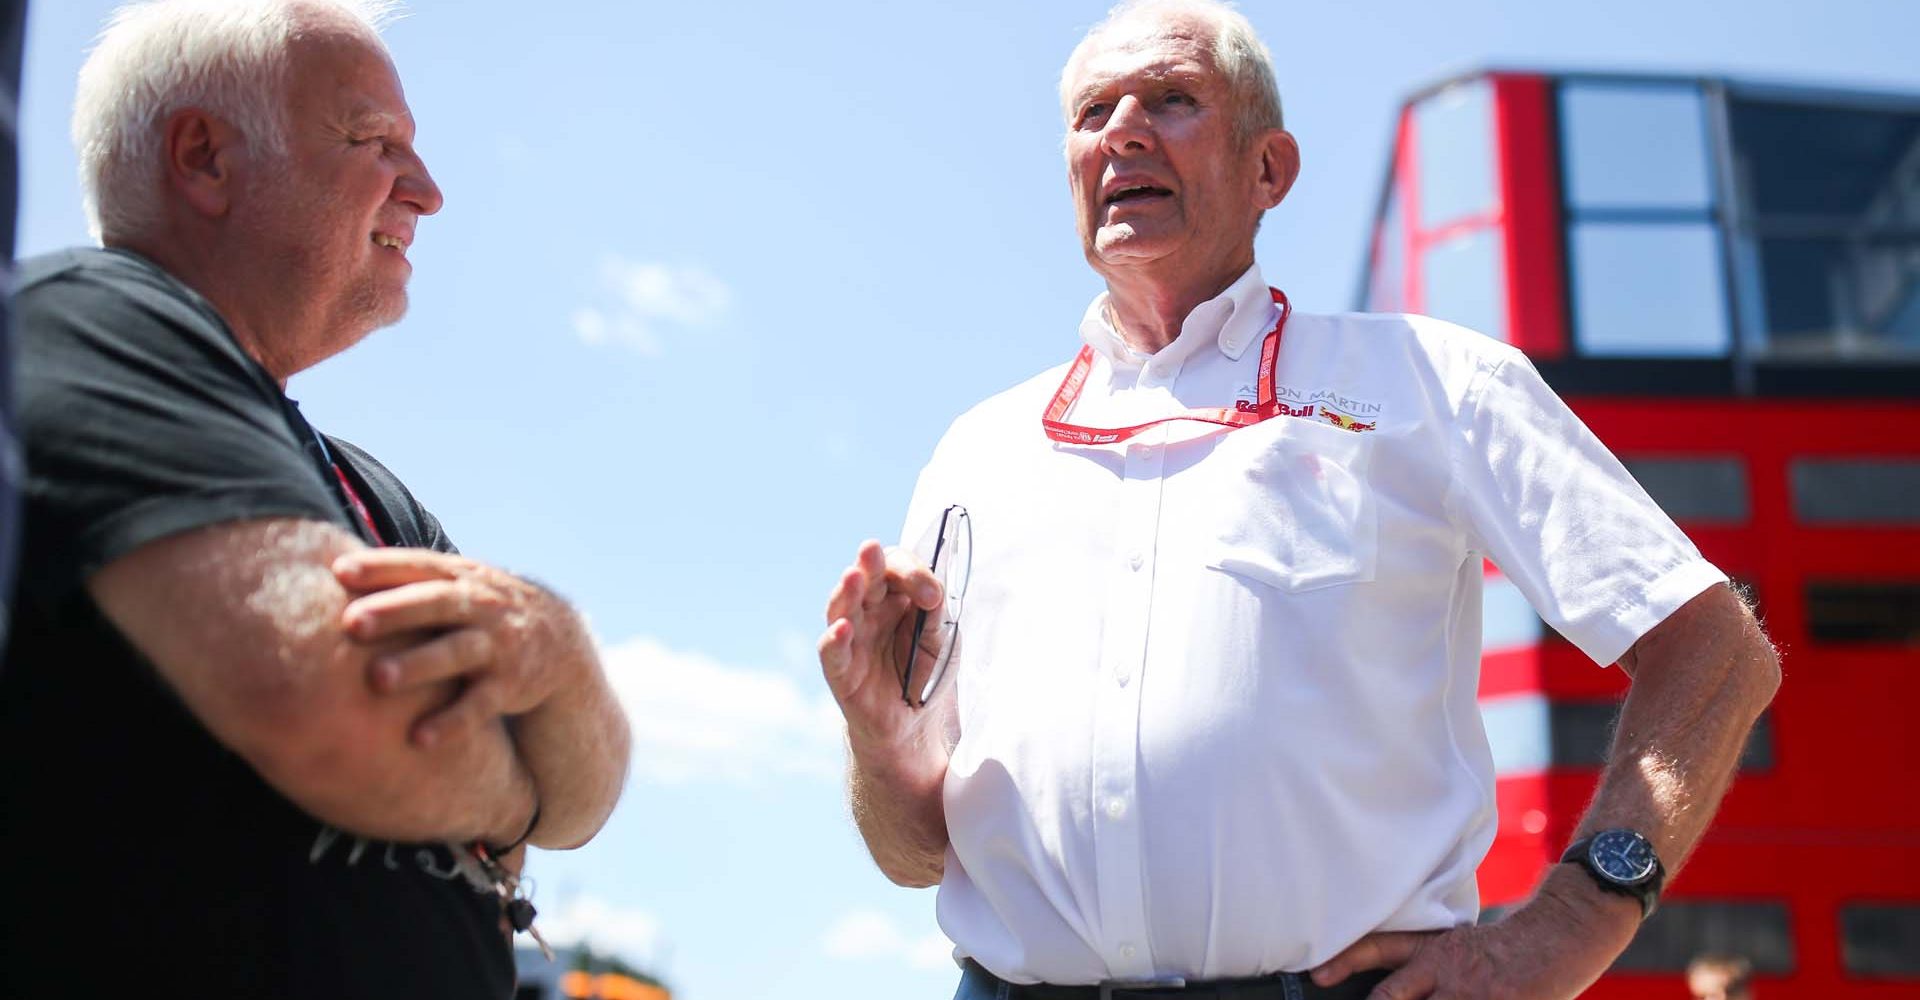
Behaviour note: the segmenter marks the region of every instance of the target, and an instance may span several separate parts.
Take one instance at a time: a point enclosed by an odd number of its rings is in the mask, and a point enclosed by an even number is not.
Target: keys
[[[529,934],[549,963],[555,960],[554,952],[534,924],[537,911],[531,900],[531,882],[521,879],[501,865],[484,845],[477,842],[470,846],[471,853],[492,884],[492,888],[500,900],[505,918],[515,932]]]
[[[549,963],[554,960],[554,953],[537,928],[532,924],[538,912],[529,899],[523,896],[516,896],[506,903],[506,913],[509,922],[516,932],[529,933]]]

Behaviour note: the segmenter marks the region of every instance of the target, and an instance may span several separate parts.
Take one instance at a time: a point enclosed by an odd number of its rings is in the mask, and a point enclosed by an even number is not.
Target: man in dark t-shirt
[[[18,292],[20,429],[27,457],[21,573],[0,682],[0,853],[11,860],[10,905],[0,908],[0,997],[71,996],[71,983],[121,973],[144,994],[290,998],[510,996],[513,978],[508,924],[525,922],[525,908],[507,906],[522,844],[576,847],[605,823],[624,773],[628,734],[580,617],[547,590],[462,555],[396,477],[355,445],[315,432],[284,393],[285,380],[401,315],[415,225],[440,207],[440,193],[412,148],[413,122],[375,26],[334,0],[294,0],[216,21],[191,5],[162,1],[112,23],[83,71],[76,123],[92,215],[106,245],[24,262]],[[154,45],[206,67],[156,67]],[[80,953],[112,955],[114,971],[73,966]],[[188,99],[166,89],[183,79],[202,87]]]
[[[17,112],[26,9],[26,0],[0,0],[0,107],[5,113],[0,119],[0,265],[6,288],[11,286],[17,200]],[[0,287],[0,643],[7,633],[7,599],[15,570],[17,535],[17,492],[21,475],[11,399],[12,336],[5,289]]]

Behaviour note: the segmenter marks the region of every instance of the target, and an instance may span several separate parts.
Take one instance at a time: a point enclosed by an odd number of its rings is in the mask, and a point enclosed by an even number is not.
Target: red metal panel
[[[1760,995],[1777,1000],[1920,996],[1920,982],[1850,979],[1841,967],[1839,914],[1843,905],[1860,900],[1920,901],[1920,795],[1914,794],[1913,761],[1920,756],[1920,732],[1912,723],[1913,706],[1920,703],[1920,648],[1891,644],[1813,643],[1806,624],[1805,585],[1809,579],[1911,579],[1920,574],[1920,527],[1806,526],[1795,519],[1787,469],[1795,459],[1810,456],[1920,456],[1920,407],[1903,403],[1832,400],[1574,399],[1568,402],[1612,449],[1627,456],[1739,456],[1747,466],[1750,515],[1745,523],[1688,527],[1707,558],[1757,584],[1771,635],[1782,648],[1785,681],[1769,713],[1773,742],[1772,767],[1745,773],[1735,782],[1719,815],[1672,888],[1672,898],[1784,901],[1791,913],[1795,969],[1788,975],[1757,977]],[[1545,774],[1501,777],[1499,834],[1480,873],[1483,898],[1489,906],[1522,901],[1589,801],[1598,770],[1561,768]],[[1548,635],[1535,650],[1499,650],[1483,658],[1483,693],[1516,693],[1534,690],[1554,700],[1619,696],[1627,680],[1619,670],[1599,670],[1566,641]],[[1609,975],[1584,995],[1601,1000],[1684,994],[1679,976]]]
[[[1561,203],[1552,82],[1541,75],[1493,74],[1498,181],[1505,223],[1504,255],[1505,259],[1509,341],[1535,359],[1557,359],[1567,354]]]
[[[1413,107],[1410,103],[1402,108],[1395,151],[1395,170],[1401,226],[1402,251],[1404,255],[1402,309],[1408,313],[1419,313],[1424,309],[1423,277],[1424,263],[1416,251],[1420,218],[1417,151]]]

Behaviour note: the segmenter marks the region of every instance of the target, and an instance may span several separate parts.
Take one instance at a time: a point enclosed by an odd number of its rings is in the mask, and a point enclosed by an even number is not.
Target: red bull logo
[[[1323,407],[1321,414],[1329,423],[1342,429],[1357,432],[1365,432],[1374,430],[1377,426],[1378,421],[1362,422],[1354,418]]]

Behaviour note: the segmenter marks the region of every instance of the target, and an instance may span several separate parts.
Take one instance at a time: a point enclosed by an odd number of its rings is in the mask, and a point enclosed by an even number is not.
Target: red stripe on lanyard
[[[1083,346],[1043,415],[1042,424],[1046,435],[1056,442],[1078,445],[1102,445],[1125,441],[1154,426],[1182,420],[1216,424],[1232,430],[1266,420],[1279,413],[1274,391],[1278,347],[1291,309],[1285,293],[1270,287],[1271,297],[1280,310],[1279,319],[1264,339],[1261,353],[1257,400],[1250,408],[1243,402],[1235,408],[1203,408],[1126,427],[1100,428],[1067,423],[1063,419],[1080,396],[1092,366],[1093,354],[1092,346]]]
[[[385,545],[384,540],[369,510],[356,491],[341,467],[336,463],[330,463],[334,473],[346,496],[377,545]]]

